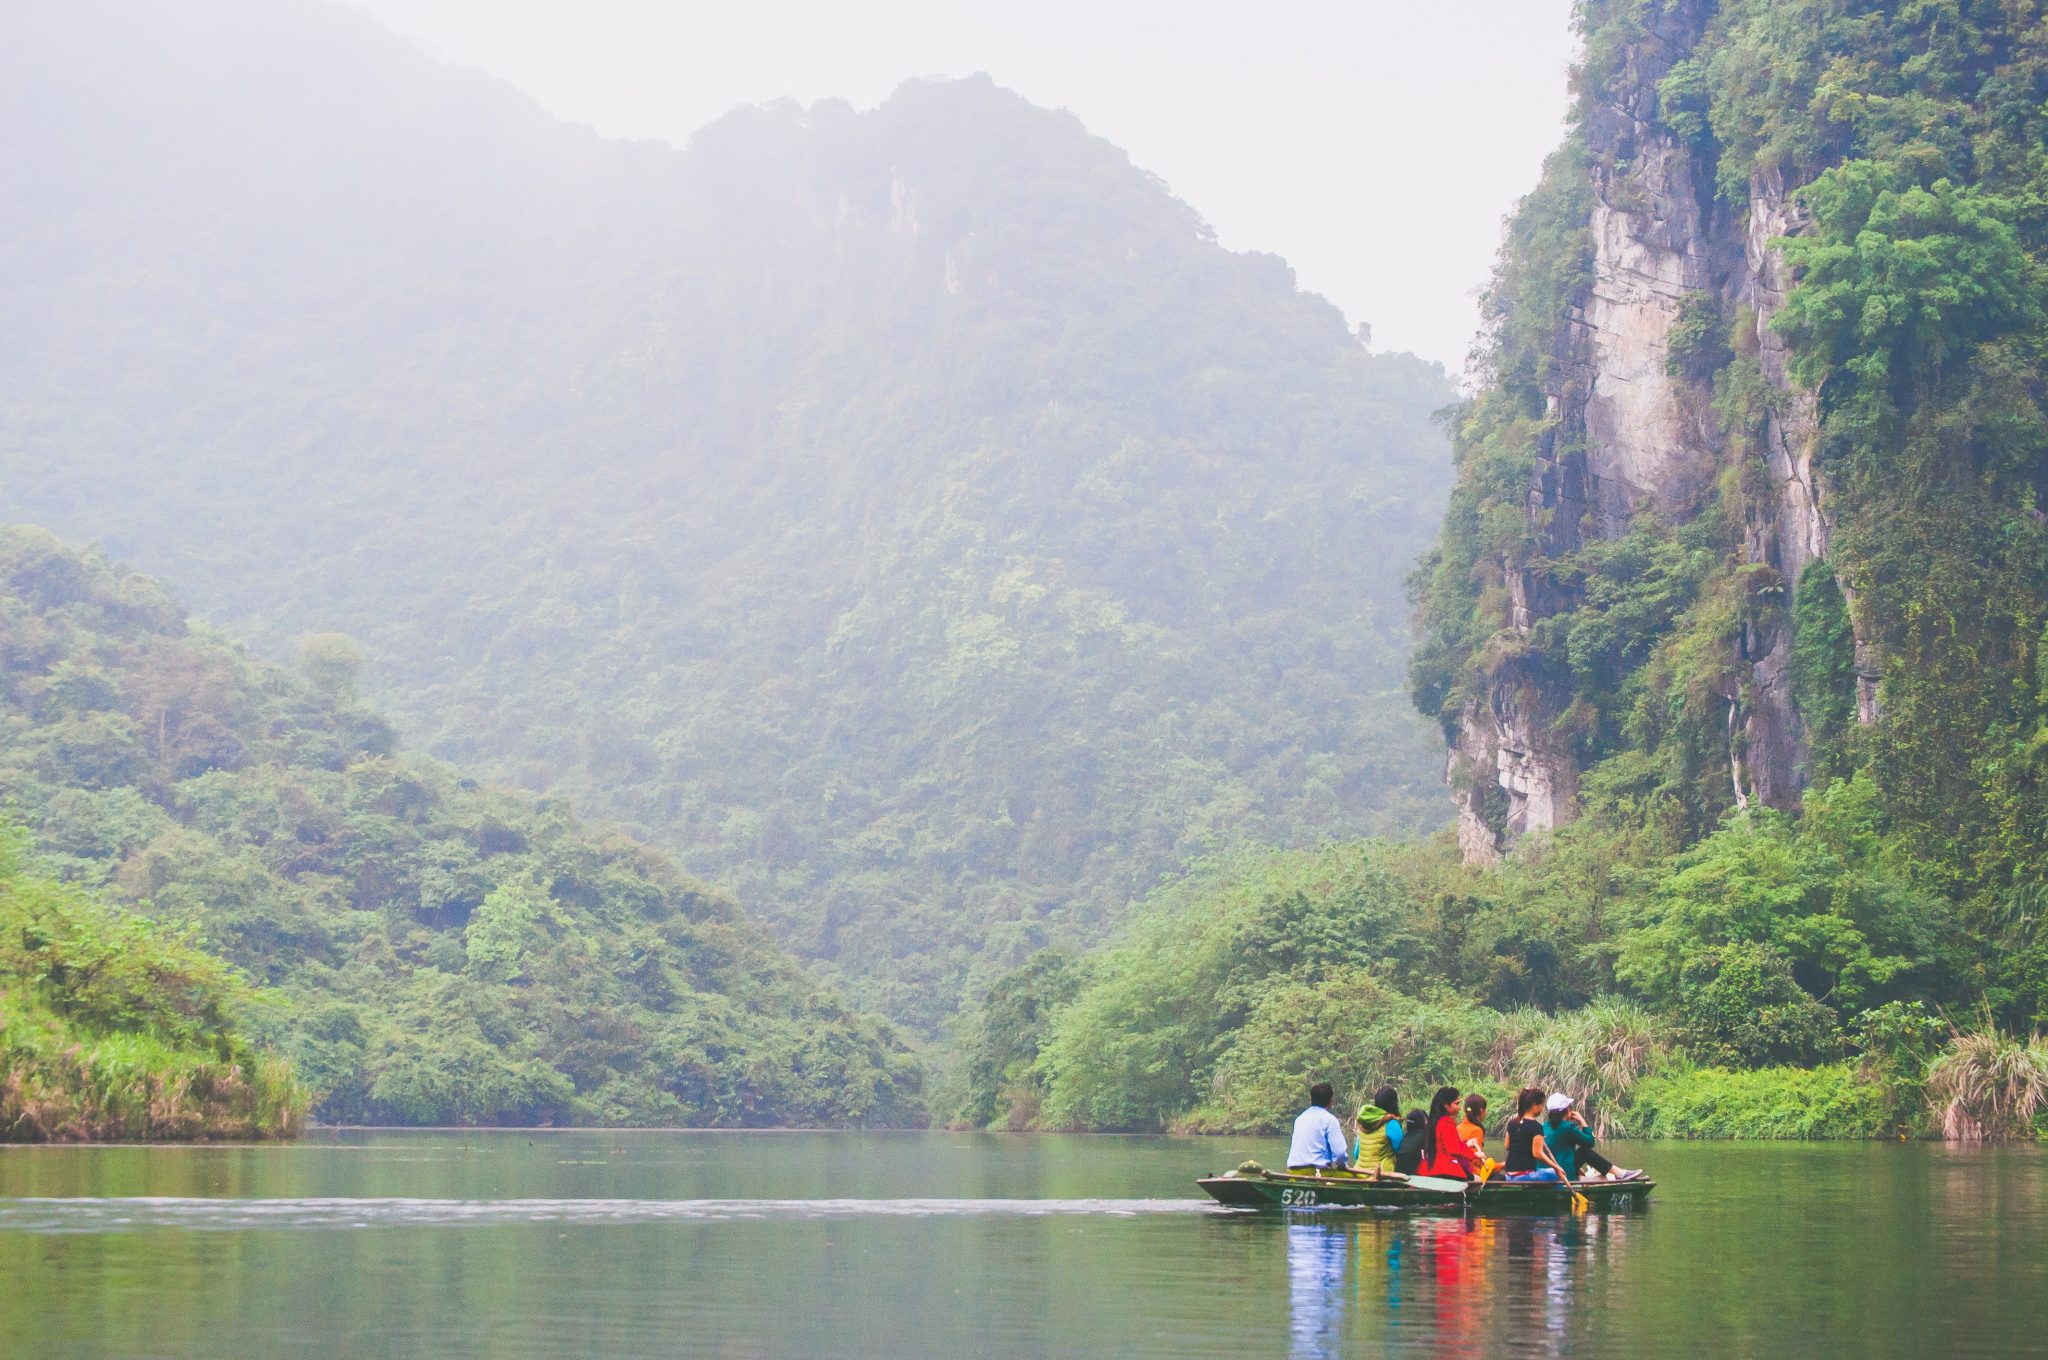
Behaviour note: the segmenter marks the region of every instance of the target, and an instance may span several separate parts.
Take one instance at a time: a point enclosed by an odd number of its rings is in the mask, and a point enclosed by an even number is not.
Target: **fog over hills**
[[[365,686],[415,745],[618,821],[725,885],[797,951],[830,964],[861,998],[921,1026],[941,1021],[970,977],[1114,923],[1129,897],[1201,852],[1242,843],[1297,844],[1439,821],[1440,748],[1400,692],[1408,641],[1402,581],[1438,521],[1450,468],[1432,413],[1454,396],[1440,368],[1368,350],[1276,258],[1221,250],[1195,211],[1069,115],[1035,108],[983,79],[909,85],[871,114],[837,103],[738,110],[677,147],[608,141],[555,120],[505,84],[430,61],[347,9],[246,0],[0,6],[0,358],[0,514],[88,541],[163,578],[209,621],[287,660],[307,633],[345,631],[366,653]]]

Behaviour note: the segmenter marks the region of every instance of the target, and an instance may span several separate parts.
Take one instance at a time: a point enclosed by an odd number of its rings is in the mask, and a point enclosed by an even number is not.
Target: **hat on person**
[[[1552,1113],[1560,1113],[1570,1108],[1574,1102],[1572,1097],[1559,1091],[1549,1096],[1545,1106]]]

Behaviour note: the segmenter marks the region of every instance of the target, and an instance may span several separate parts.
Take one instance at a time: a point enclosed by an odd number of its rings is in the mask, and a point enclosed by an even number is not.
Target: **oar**
[[[1493,1175],[1497,1165],[1488,1159],[1482,1163],[1481,1173],[1474,1181],[1467,1183],[1467,1206],[1468,1210],[1475,1206],[1478,1199]]]

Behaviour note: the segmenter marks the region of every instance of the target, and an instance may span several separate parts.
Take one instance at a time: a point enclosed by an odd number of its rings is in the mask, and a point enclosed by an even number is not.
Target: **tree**
[[[355,702],[363,661],[360,645],[345,634],[329,632],[310,635],[301,640],[298,652],[298,670],[316,692],[331,703],[346,705]]]

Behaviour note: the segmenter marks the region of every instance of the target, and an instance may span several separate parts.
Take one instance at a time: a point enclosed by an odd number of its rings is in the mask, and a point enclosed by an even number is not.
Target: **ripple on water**
[[[680,1200],[628,1199],[504,1199],[482,1200],[403,1198],[24,1197],[0,1200],[0,1232],[51,1234],[108,1233],[147,1229],[228,1230],[271,1229],[344,1229],[386,1227],[451,1227],[525,1223],[598,1224],[865,1217],[1042,1216],[1081,1215],[1133,1218],[1141,1215],[1226,1213],[1219,1206],[1193,1199],[718,1199]]]

